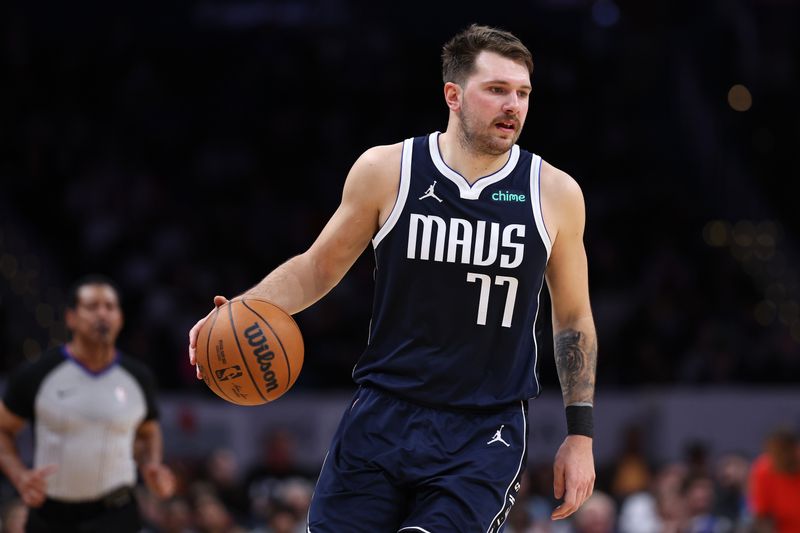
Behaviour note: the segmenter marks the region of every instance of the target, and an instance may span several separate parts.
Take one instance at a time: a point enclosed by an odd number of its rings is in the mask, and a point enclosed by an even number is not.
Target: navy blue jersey
[[[542,217],[540,198],[541,158],[514,146],[504,167],[470,185],[465,178],[447,166],[440,155],[437,132],[429,135],[404,141],[398,197],[390,215],[373,240],[376,259],[376,286],[369,342],[353,373],[356,383],[373,385],[407,399],[428,405],[471,409],[492,408],[535,397],[539,392],[536,364],[535,323],[551,244]]]

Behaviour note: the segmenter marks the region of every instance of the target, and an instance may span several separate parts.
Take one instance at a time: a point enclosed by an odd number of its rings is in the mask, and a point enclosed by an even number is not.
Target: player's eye
[[[505,92],[503,88],[494,86],[490,87],[489,88],[490,92],[494,93],[495,94],[502,94]]]

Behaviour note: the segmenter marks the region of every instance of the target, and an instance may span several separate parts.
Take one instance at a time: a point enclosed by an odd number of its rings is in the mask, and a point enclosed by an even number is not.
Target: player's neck
[[[489,175],[501,169],[508,161],[509,156],[508,152],[497,155],[482,153],[471,149],[459,140],[457,133],[453,127],[448,127],[447,131],[441,134],[438,140],[440,153],[445,163],[462,176],[471,184],[481,178]]]
[[[116,349],[113,344],[103,343],[96,343],[80,338],[74,338],[65,345],[71,356],[91,371],[98,371],[103,369],[113,362],[116,356]]]

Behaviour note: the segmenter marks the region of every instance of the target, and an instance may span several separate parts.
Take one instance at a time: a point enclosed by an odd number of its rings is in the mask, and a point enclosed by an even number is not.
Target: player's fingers
[[[555,520],[565,518],[572,514],[578,508],[578,492],[576,486],[567,486],[562,504],[557,507],[550,517]]]
[[[198,332],[202,324],[205,320],[205,318],[196,323],[189,331],[189,361],[191,365],[196,365],[196,346],[197,342]]]
[[[584,492],[583,496],[579,505],[579,506],[583,504],[584,502],[590,498],[593,492],[594,485],[594,481],[592,479],[591,481],[587,483]]]
[[[560,462],[556,461],[554,465],[554,480],[553,482],[554,496],[556,499],[560,499],[564,496],[565,481],[564,477],[565,477],[564,467]]]
[[[214,302],[215,308],[210,311],[205,317],[196,322],[194,326],[190,330],[188,335],[189,339],[189,358],[191,366],[196,364],[196,349],[199,332],[203,325],[220,306],[228,302],[226,297],[218,295],[214,297]]]

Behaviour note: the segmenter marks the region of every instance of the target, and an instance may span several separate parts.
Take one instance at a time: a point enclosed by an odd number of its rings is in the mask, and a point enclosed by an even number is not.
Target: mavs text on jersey
[[[541,158],[514,146],[505,165],[500,170],[471,184],[443,161],[438,144],[439,131],[429,135],[406,140],[403,145],[399,191],[393,211],[373,239],[376,262],[376,288],[368,345],[352,373],[357,383],[376,387],[420,404],[468,409],[492,409],[537,396],[539,392],[536,364],[535,324],[551,243],[544,224],[540,199]]]

